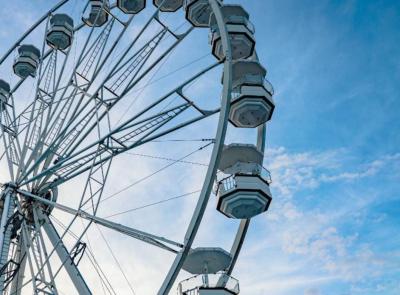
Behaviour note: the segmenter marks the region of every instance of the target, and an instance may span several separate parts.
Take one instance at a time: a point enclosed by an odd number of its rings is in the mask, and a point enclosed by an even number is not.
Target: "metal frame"
[[[73,256],[64,245],[63,239],[78,218],[89,221],[80,234],[71,252],[79,246],[90,225],[95,223],[173,253],[175,258],[157,294],[164,295],[169,293],[191,248],[204,215],[215,179],[228,124],[232,85],[232,56],[227,28],[223,18],[218,0],[208,0],[218,24],[225,56],[223,63],[223,88],[220,109],[205,110],[196,105],[184,92],[185,87],[221,63],[216,63],[199,72],[115,128],[111,128],[109,111],[176,48],[192,31],[193,27],[178,36],[159,18],[159,7],[110,69],[105,69],[111,54],[123,38],[133,19],[131,15],[125,23],[113,13],[114,5],[106,9],[109,19],[102,29],[92,27],[88,33],[76,63],[66,85],[61,86],[70,58],[72,46],[66,50],[46,49],[46,36],[50,16],[70,0],[62,0],[35,23],[7,52],[0,60],[0,66],[24,40],[30,34],[41,25],[46,23],[34,101],[17,116],[15,112],[13,95],[27,79],[21,79],[11,90],[10,101],[0,112],[0,135],[3,139],[4,155],[9,165],[10,181],[4,188],[1,195],[4,204],[0,224],[0,262],[5,263],[10,255],[10,237],[17,230],[17,242],[13,247],[13,257],[18,261],[19,269],[11,282],[10,293],[21,294],[22,288],[31,283],[34,293],[58,294],[55,280],[61,268],[65,269],[79,294],[92,294],[78,268]],[[116,156],[204,119],[219,113],[218,124],[207,172],[194,212],[182,242],[177,242],[96,216],[112,160]],[[89,172],[84,191],[76,209],[65,206],[45,197],[41,189],[51,190],[85,172]],[[231,250],[232,262],[225,274],[231,275],[246,235],[250,220],[243,220],[240,224]],[[65,228],[64,233],[59,234],[48,215],[53,208],[73,215],[73,219]],[[158,23],[161,29],[142,47],[134,51],[134,46],[153,21]],[[177,95],[183,102],[177,105],[161,111],[154,110],[173,95]],[[167,34],[176,41],[156,57],[156,49]],[[193,110],[199,115],[178,124],[173,120],[188,109]],[[265,150],[265,124],[258,129],[258,149]],[[50,259],[55,252],[63,263],[57,271],[52,269]],[[20,215],[19,225],[9,224],[14,210]],[[31,279],[26,282],[21,281],[27,264],[31,273]],[[97,139],[83,147],[85,140],[92,133],[97,133]],[[108,74],[93,88],[94,82],[102,71]],[[51,242],[52,250],[48,251],[43,232]],[[98,127],[104,122],[108,125],[106,132]],[[74,29],[75,33],[85,27],[82,23]],[[0,289],[3,289],[4,277],[0,277]],[[89,204],[91,212],[82,209]]]

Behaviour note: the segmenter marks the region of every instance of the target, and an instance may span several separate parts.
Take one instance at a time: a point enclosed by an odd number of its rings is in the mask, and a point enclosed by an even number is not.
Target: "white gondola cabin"
[[[89,15],[87,18],[83,17],[82,19],[88,26],[93,27],[100,27],[105,24],[108,20],[108,15],[107,11],[109,8],[109,1],[107,0],[90,0],[90,10]]]
[[[220,248],[204,247],[191,249],[183,264],[182,268],[195,276],[181,282],[178,286],[178,295],[214,295],[239,294],[239,285],[237,280],[225,274],[225,270],[229,267],[232,261],[232,255],[228,252]]]
[[[228,33],[232,52],[232,58],[235,60],[252,56],[255,48],[254,27],[249,20],[249,15],[241,5],[223,5],[221,9]],[[212,52],[215,57],[220,60],[224,59],[225,55],[222,44],[221,36],[215,16],[211,13],[210,20],[210,41],[212,48]]]
[[[268,171],[262,167],[263,153],[258,150],[254,145],[240,144],[231,144],[224,147],[222,153],[219,168],[227,176],[217,182],[216,191],[218,197],[217,210],[230,218],[243,219],[251,218],[266,211],[271,203],[272,198],[269,186],[270,182],[270,175]]]
[[[153,3],[155,6],[160,8],[160,11],[167,12],[174,12],[181,8],[183,4],[183,0],[153,0]]]
[[[183,4],[184,9],[186,18],[193,26],[198,27],[209,27],[210,17],[212,10],[210,5],[209,4],[209,0],[185,0]],[[220,3],[223,1],[217,1]]]
[[[275,106],[272,98],[273,94],[273,89],[271,84],[265,79],[266,71],[258,61],[244,60],[238,60],[232,64],[232,94],[230,116],[229,115],[230,121],[235,127],[248,128],[254,128],[270,120],[272,116]]]
[[[54,48],[64,50],[71,46],[74,30],[74,23],[72,18],[65,14],[56,14],[51,17],[50,22],[50,27],[47,33],[46,40],[47,43]]]
[[[18,76],[24,79],[30,76],[34,77],[38,68],[40,60],[41,55],[39,49],[32,45],[21,45],[18,49],[18,56],[15,61],[13,67],[14,73]]]
[[[10,85],[6,82],[4,80],[0,79],[0,110],[2,111],[4,110],[10,94]]]
[[[122,11],[127,14],[136,14],[143,10],[144,9],[146,5],[146,1],[144,0],[118,0],[117,3],[117,7]]]

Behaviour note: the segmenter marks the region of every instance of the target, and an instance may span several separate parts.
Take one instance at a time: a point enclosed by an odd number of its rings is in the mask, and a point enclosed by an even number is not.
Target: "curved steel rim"
[[[177,255],[157,295],[165,295],[169,293],[179,273],[192,245],[198,230],[208,203],[217,170],[222,149],[225,139],[228,122],[228,118],[230,109],[232,76],[232,55],[231,48],[228,37],[228,32],[219,6],[217,0],[208,0],[216,19],[221,35],[222,46],[225,53],[223,87],[220,115],[217,129],[216,138],[209,163],[209,165],[200,195],[193,215],[185,235],[184,247],[181,252]]]

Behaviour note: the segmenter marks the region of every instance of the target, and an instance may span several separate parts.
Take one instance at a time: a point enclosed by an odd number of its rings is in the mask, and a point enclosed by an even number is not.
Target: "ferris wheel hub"
[[[24,197],[24,198],[21,202],[21,206],[22,212],[28,224],[34,224],[34,216],[33,210],[35,207],[41,210],[43,214],[50,215],[54,207],[48,204],[45,204],[32,198],[28,198]],[[35,195],[41,198],[52,202],[56,202],[58,197],[58,187],[52,187],[49,182],[40,188],[32,191],[31,194]]]

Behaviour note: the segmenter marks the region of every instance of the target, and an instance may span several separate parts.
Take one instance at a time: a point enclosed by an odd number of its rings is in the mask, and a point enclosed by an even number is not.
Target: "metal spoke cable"
[[[111,294],[117,294],[108,280],[107,277],[101,268],[94,255],[91,249],[87,247],[88,253],[84,252],[84,253],[87,257],[95,269],[99,277],[102,284],[106,287],[108,292]],[[51,215],[50,217],[63,229],[72,237],[78,241],[79,240],[78,236],[64,225],[60,220],[55,217]],[[110,290],[111,287],[111,292]]]
[[[100,281],[103,291],[104,294],[106,294],[106,292],[105,287],[110,294],[111,294],[110,290],[109,290],[107,285],[105,283],[96,267],[95,268],[96,272],[97,272],[100,279]],[[85,234],[84,234],[88,244],[88,249],[92,254],[92,248],[89,237],[86,231]],[[82,227],[84,228],[85,226],[83,221],[81,218]],[[101,271],[102,271],[98,263],[96,260],[97,265]],[[105,276],[106,275],[102,272],[103,276]],[[109,281],[107,281],[110,285],[112,287]],[[112,289],[114,293],[116,292]],[[94,256],[93,253],[92,255]],[[77,239],[78,241],[78,238]]]
[[[132,101],[126,110],[122,115],[116,124],[120,123],[123,118],[124,118],[131,108],[139,98],[145,89],[149,86],[176,73],[177,72],[192,65],[197,62],[211,55],[208,53],[193,60],[174,70],[160,77],[155,80],[153,80],[155,76],[156,76],[172,54],[175,49],[175,48],[171,50],[150,78],[148,82],[143,86],[136,89],[136,91],[140,91],[137,95]],[[170,37],[167,37],[167,38],[162,41],[164,41]]]
[[[136,89],[137,90],[141,90],[168,77],[183,69],[188,67],[201,60],[211,55],[212,54],[208,53],[204,55],[187,63],[188,64],[183,65],[172,71],[150,82],[149,82],[145,85]]]
[[[208,165],[203,163],[194,162],[190,161],[184,161],[170,158],[158,156],[143,154],[139,153],[135,153],[127,152],[127,154],[148,158],[157,159],[168,161],[181,163],[194,165],[208,167]]]
[[[115,197],[121,193],[138,184],[159,173],[168,168],[172,166],[180,161],[184,160],[184,159],[189,157],[197,152],[202,150],[214,143],[215,142],[210,142],[205,145],[186,155],[178,159],[173,162],[168,164],[148,175],[130,184],[118,191],[101,200],[99,203],[101,203],[105,201]]]
[[[107,246],[107,247],[111,254],[120,271],[129,287],[132,292],[132,294],[136,295],[136,294],[124,271],[123,270],[121,265],[114,253],[111,247],[105,237],[103,233],[97,224],[95,222],[95,225]]]
[[[152,81],[157,74],[165,64],[168,60],[175,48],[173,48],[167,55],[165,58],[158,67],[144,86],[136,90],[137,92],[139,89],[139,92],[129,105],[128,107],[117,122],[116,125],[118,125],[126,115],[139,98],[147,86],[148,87],[151,83],[152,85]],[[169,34],[167,37],[160,41],[159,46],[171,37]],[[130,95],[129,94],[131,91],[126,94],[126,95]],[[178,29],[183,25],[182,23],[182,25],[178,27]]]
[[[178,94],[176,94],[161,110],[162,111],[163,111],[169,107],[171,105],[179,98],[182,97]],[[187,89],[194,86],[197,82],[198,84],[199,79],[196,79],[194,80],[188,84],[187,84],[185,88]]]
[[[139,90],[139,92],[126,109],[120,118],[117,122],[116,125],[118,125],[127,114],[132,107],[140,97],[144,91],[145,89],[165,64],[168,60],[175,48],[169,52],[165,58],[154,72],[150,78],[146,83],[143,88]],[[129,95],[129,93],[125,94],[128,95]]]
[[[110,294],[117,294],[114,289],[110,282],[108,281],[107,277],[97,261],[91,249],[90,245],[87,249],[87,254],[86,251],[84,253],[87,257],[93,266],[100,279],[103,288],[104,290],[104,286]],[[56,223],[72,237],[77,241],[79,240],[78,236],[64,225],[60,220],[55,217],[56,216],[50,215],[51,219]],[[86,234],[86,236],[89,244],[90,243]]]
[[[144,205],[130,209],[120,212],[109,215],[103,218],[109,218],[121,215],[135,211],[149,207],[157,205],[168,202],[170,201],[179,199],[194,195],[195,194],[200,192],[202,190],[196,190],[194,191],[176,196],[165,199],[155,202]]]

